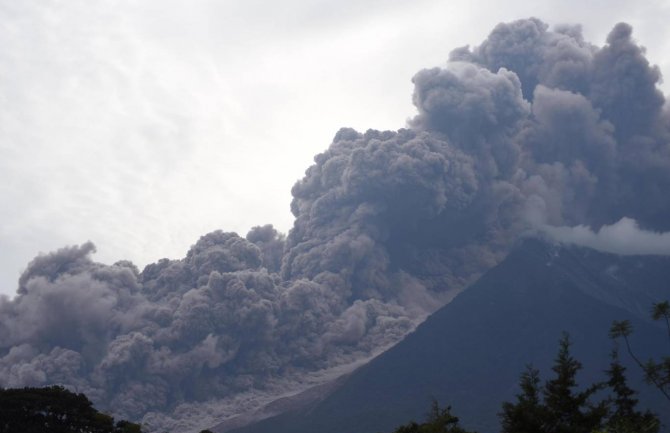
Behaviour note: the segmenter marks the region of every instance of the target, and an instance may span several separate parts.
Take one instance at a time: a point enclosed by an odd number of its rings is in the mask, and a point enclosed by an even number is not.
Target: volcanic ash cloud
[[[579,27],[561,26],[552,30],[536,18],[498,25],[478,47],[455,49],[444,67],[423,70],[414,75],[416,116],[398,131],[356,131],[343,128],[292,189],[295,224],[286,237],[269,225],[254,228],[245,236],[218,231],[202,236],[181,260],[162,259],[140,271],[126,260],[110,266],[93,262],[91,242],[36,257],[22,274],[15,299],[0,299],[0,387],[62,384],[87,394],[101,407],[128,418],[140,419],[146,414],[168,412],[181,403],[236,396],[281,380],[291,382],[303,374],[361,360],[396,342],[428,314],[503,257],[520,234],[538,227],[567,242],[600,245],[603,233],[643,233],[645,241],[632,244],[640,254],[647,244],[663,254],[670,224],[670,113],[658,86],[660,71],[649,63],[627,24],[616,24],[602,48],[584,41]],[[619,242],[616,251],[625,254],[626,242]]]

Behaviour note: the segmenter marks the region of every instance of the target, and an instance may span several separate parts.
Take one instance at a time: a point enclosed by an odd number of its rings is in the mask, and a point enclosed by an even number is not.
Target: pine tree
[[[655,415],[648,411],[642,412],[636,410],[638,400],[635,398],[636,392],[628,386],[625,375],[626,368],[619,362],[618,351],[614,349],[611,355],[611,361],[609,369],[606,372],[608,379],[607,386],[613,391],[614,395],[609,401],[613,405],[613,409],[605,426],[605,431],[613,433],[658,433],[660,429],[660,421]]]
[[[603,384],[595,384],[582,391],[577,390],[576,374],[582,367],[581,363],[571,356],[570,351],[571,342],[568,334],[564,333],[559,343],[559,351],[552,369],[555,373],[555,378],[546,383],[543,392],[546,409],[545,416],[545,433],[589,433],[600,428],[607,413],[606,404],[591,405],[589,400],[592,395],[603,387]]]
[[[543,431],[543,420],[545,409],[540,399],[540,391],[539,387],[540,379],[538,370],[528,365],[520,378],[520,385],[522,392],[518,394],[516,403],[504,402],[502,407],[502,411],[499,415],[501,418],[502,433],[537,433]]]
[[[661,357],[660,360],[649,359],[645,364],[640,360],[633,351],[628,337],[632,334],[633,329],[631,323],[627,319],[622,321],[614,321],[610,330],[610,337],[615,341],[621,337],[624,341],[627,351],[633,360],[635,361],[645,374],[646,381],[654,385],[670,402],[670,356]],[[655,303],[654,302],[651,315],[653,320],[664,320],[670,341],[670,301],[664,301]]]
[[[451,413],[451,407],[447,406],[446,408],[441,409],[436,401],[433,402],[427,421],[421,424],[413,422],[403,425],[397,428],[393,433],[474,433],[461,428],[459,424],[459,418],[455,416]]]

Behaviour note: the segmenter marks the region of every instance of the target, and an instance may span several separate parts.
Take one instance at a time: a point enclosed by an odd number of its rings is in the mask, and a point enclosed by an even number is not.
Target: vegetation
[[[414,422],[398,427],[393,433],[475,433],[473,432],[467,431],[459,426],[459,419],[455,416],[451,414],[451,408],[448,407],[441,409],[436,401],[433,402],[427,421],[421,424]]]
[[[612,326],[610,332],[610,337],[616,340],[623,339],[628,353],[643,371],[648,382],[654,385],[670,402],[670,356],[666,356],[659,360],[648,359],[644,364],[633,351],[628,337],[632,334],[633,329],[631,323],[627,320],[622,321],[615,321]],[[652,313],[652,319],[657,320],[664,320],[670,342],[670,302],[664,301],[653,304]]]
[[[0,389],[0,433],[142,433],[139,425],[123,420],[115,423],[113,417],[99,412],[93,408],[92,404],[84,394],[75,394],[60,386],[41,388]]]
[[[502,433],[659,433],[661,426],[658,417],[650,412],[637,410],[638,401],[635,397],[636,392],[628,386],[625,375],[626,369],[620,362],[617,348],[612,351],[610,364],[606,372],[606,381],[593,384],[585,388],[578,385],[575,377],[583,365],[570,354],[571,341],[568,334],[564,334],[559,342],[559,349],[552,368],[554,376],[542,385],[539,370],[529,365],[521,375],[519,383],[520,391],[514,402],[504,402],[500,416]],[[450,412],[450,407],[441,410],[435,401],[428,419],[423,425],[412,422],[397,428],[393,433],[471,433],[459,426],[457,417]],[[598,396],[603,400],[596,402],[592,401]],[[649,363],[645,364],[638,363],[648,368]],[[621,326],[621,322],[617,322],[615,326]],[[645,369],[648,379],[650,374]],[[655,384],[667,382],[651,382]]]
[[[559,343],[559,351],[552,369],[555,374],[554,378],[546,382],[544,387],[540,388],[539,372],[530,366],[521,376],[520,382],[521,392],[514,403],[504,402],[500,415],[503,433],[606,433],[657,433],[660,429],[660,423],[657,417],[648,411],[642,412],[636,409],[637,404],[636,393],[627,385],[624,366],[620,364],[617,350],[612,351],[610,366],[606,371],[607,381],[591,385],[581,390],[576,381],[576,375],[582,366],[569,352],[570,342],[568,334],[564,334]],[[610,395],[603,400],[596,403],[592,401],[600,391],[610,390]]]
[[[115,423],[114,418],[98,411],[94,408],[91,401],[82,393],[74,393],[61,386],[53,386],[41,388],[0,389],[0,433],[142,433],[141,425],[124,420]],[[214,433],[209,430],[203,430],[199,433]]]
[[[516,403],[504,402],[502,407],[501,420],[502,428],[504,432],[514,431],[518,433],[534,433],[542,431],[544,423],[545,410],[542,404],[539,385],[540,379],[538,370],[529,365],[521,375],[520,382],[521,393],[517,395],[517,399]]]
[[[649,411],[641,412],[636,409],[638,401],[635,397],[636,392],[629,387],[626,382],[625,373],[626,368],[619,363],[618,352],[615,348],[611,355],[611,359],[610,368],[606,371],[608,378],[607,386],[613,393],[608,402],[610,406],[609,418],[602,429],[598,432],[627,433],[653,433],[660,431],[660,424],[658,418]]]

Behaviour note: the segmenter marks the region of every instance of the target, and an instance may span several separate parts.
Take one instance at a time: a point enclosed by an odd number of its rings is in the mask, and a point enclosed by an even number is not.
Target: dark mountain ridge
[[[612,320],[631,320],[635,330],[631,338],[633,348],[644,358],[668,353],[663,329],[648,319],[652,303],[670,297],[670,256],[620,256],[577,247],[559,246],[533,239],[524,239],[505,259],[447,305],[432,315],[403,341],[358,370],[326,398],[301,409],[280,415],[234,431],[238,433],[371,433],[388,431],[412,419],[423,419],[433,398],[445,405],[450,405],[465,427],[484,433],[499,431],[497,414],[503,400],[511,400],[518,391],[518,377],[529,362],[539,368],[544,381],[550,377],[550,370],[562,331],[569,332],[573,341],[572,354],[585,365],[577,377],[579,384],[586,385],[603,379],[613,342],[607,337]],[[668,403],[657,390],[645,384],[640,371],[630,363],[627,354],[622,353],[630,383],[640,394],[641,405],[662,415],[664,423],[668,424]]]

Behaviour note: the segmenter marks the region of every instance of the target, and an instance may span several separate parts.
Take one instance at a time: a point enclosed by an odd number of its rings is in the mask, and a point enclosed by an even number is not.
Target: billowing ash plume
[[[670,184],[669,114],[662,94],[656,86],[660,79],[659,68],[651,66],[644,56],[644,50],[633,41],[631,26],[621,23],[616,25],[608,37],[606,46],[599,48],[584,42],[578,27],[562,27],[549,32],[545,23],[532,19],[498,25],[484,43],[473,50],[459,49],[452,52],[451,60],[470,62],[492,71],[512,70],[520,79],[524,98],[532,103],[531,114],[513,141],[523,150],[516,166],[524,178],[515,181],[526,199],[542,219],[551,224],[585,224],[596,227],[613,223],[624,217],[633,218],[649,229],[670,230],[670,203],[665,196]]]
[[[21,277],[15,299],[0,299],[0,387],[61,383],[88,394],[101,407],[137,420],[148,412],[166,412],[181,403],[231,396],[265,387],[275,379],[292,380],[303,374],[359,360],[397,341],[430,312],[504,256],[518,235],[533,227],[552,227],[551,235],[573,242],[600,245],[603,237],[587,230],[642,233],[657,253],[666,251],[667,235],[645,234],[670,230],[670,111],[657,87],[660,71],[649,64],[626,24],[616,24],[603,48],[584,42],[579,27],[559,27],[553,30],[536,18],[498,25],[480,46],[454,50],[446,67],[421,70],[414,78],[417,114],[404,129],[393,132],[341,130],[293,189],[294,226],[286,238],[269,225],[252,229],[245,238],[219,231],[204,235],[181,260],[164,259],[140,271],[129,261],[108,266],[91,261],[92,243],[36,257]]]

